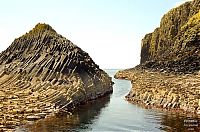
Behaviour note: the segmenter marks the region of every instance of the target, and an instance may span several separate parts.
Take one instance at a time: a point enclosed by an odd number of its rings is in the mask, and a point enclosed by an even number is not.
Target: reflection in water
[[[200,121],[198,117],[187,116],[176,114],[172,113],[174,114],[167,112],[169,113],[167,113],[163,115],[161,121],[161,125],[164,127],[160,128],[161,130],[170,131],[178,131],[182,132],[189,131],[198,131],[196,132],[200,131],[200,124],[199,120]]]
[[[44,120],[42,120],[32,125],[27,125],[26,128],[23,129],[27,131],[35,131],[42,132],[49,131],[47,132],[62,131],[78,131],[87,129],[88,130],[86,131],[91,130],[90,127],[94,121],[92,120],[97,120],[99,116],[101,113],[101,108],[102,110],[105,106],[106,107],[110,100],[110,96],[109,96],[98,99],[99,100],[93,101],[79,107],[79,109],[74,111],[72,115],[64,115],[56,117],[52,117]]]
[[[154,132],[167,131],[178,131],[182,132],[187,131],[198,131],[200,126],[198,118],[194,118],[187,116],[181,116],[178,114],[173,114],[169,112],[162,112],[161,110],[151,109],[144,109],[136,105],[129,103],[124,100],[124,96],[128,93],[131,87],[131,83],[129,81],[121,80],[117,80],[113,78],[114,83],[115,82],[113,94],[110,96],[105,97],[81,106],[75,111],[74,111],[73,115],[65,115],[58,117],[54,117],[47,119],[45,119],[31,125],[18,129],[20,131],[35,131],[42,132],[49,131],[47,132],[62,131],[110,131],[118,131],[122,132],[127,131],[150,131]],[[107,70],[108,75],[113,76],[117,70]]]

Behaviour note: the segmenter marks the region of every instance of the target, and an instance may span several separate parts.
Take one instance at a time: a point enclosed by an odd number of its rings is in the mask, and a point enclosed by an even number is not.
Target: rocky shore
[[[180,110],[186,113],[198,114],[199,116],[200,112],[200,74],[199,72],[195,74],[184,74],[182,75],[163,72],[154,72],[146,70],[128,69],[126,70],[117,72],[115,76],[115,78],[119,79],[123,79],[130,80],[132,84],[132,88],[128,95],[126,97],[127,100],[133,103],[141,105],[148,107],[153,107],[165,109],[178,111]]]
[[[200,11],[200,0],[194,0],[186,2],[178,7],[173,8],[162,17],[159,28],[157,28],[151,33],[146,34],[142,40],[141,47],[141,55],[140,64],[134,68],[121,71],[117,72],[114,78],[125,79],[130,80],[132,84],[132,89],[126,97],[127,100],[132,102],[138,104],[149,107],[154,107],[171,110],[180,111],[180,110],[186,113],[192,113],[200,116],[200,29]]]
[[[79,105],[103,96],[112,92],[112,84],[111,77],[109,77],[107,73],[100,69],[98,65],[92,60],[88,54],[67,39],[56,33],[56,32],[50,25],[38,23],[31,31],[16,39],[14,41],[7,49],[0,54],[0,131],[11,131],[20,125],[30,121],[34,121],[64,112],[69,113],[76,107]]]

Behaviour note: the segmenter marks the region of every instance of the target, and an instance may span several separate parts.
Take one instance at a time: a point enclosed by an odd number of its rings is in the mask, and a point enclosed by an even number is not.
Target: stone
[[[127,78],[131,81],[132,85],[132,89],[131,90],[125,98],[130,102],[146,106],[148,105],[154,107],[162,108],[167,109],[182,109],[183,111],[198,114],[198,111],[196,111],[200,108],[199,101],[200,99],[196,99],[194,95],[198,95],[199,91],[199,88],[197,87],[194,88],[194,84],[198,86],[200,85],[199,75],[197,74],[181,74],[181,75],[168,72],[166,75],[166,73],[162,73],[159,71],[154,71],[154,72],[147,70],[140,70],[133,68],[134,69],[129,69],[121,71],[119,71],[115,74],[115,78]],[[136,97],[131,95],[136,94]]]
[[[140,64],[136,67],[119,71],[115,74],[115,78],[131,80],[132,88],[131,90],[125,98],[133,103],[138,103],[141,105],[151,105],[154,107],[169,109],[181,109],[186,112],[192,112],[190,113],[200,114],[196,110],[200,108],[199,94],[200,88],[200,73],[200,31],[200,0],[194,0],[185,3],[179,6],[172,9],[161,18],[160,27],[157,28],[151,33],[146,34],[142,40],[141,47],[141,55]],[[130,96],[134,94],[135,92],[135,96]]]
[[[172,104],[172,108],[177,108],[178,107],[176,102],[175,102]]]
[[[148,68],[152,70],[165,71],[171,71],[179,73],[192,73],[200,70],[200,56],[199,43],[200,39],[199,35],[200,19],[200,4],[199,0],[193,0],[182,5],[178,7],[172,9],[161,18],[160,27],[156,28],[152,33],[148,33],[142,40],[141,49],[141,68]]]
[[[165,104],[164,102],[163,108],[167,108],[168,102],[166,102]]]
[[[4,51],[0,53],[0,107],[0,115],[12,115],[19,119],[18,123],[28,120],[38,120],[54,113],[55,111],[61,109],[64,105],[66,110],[71,111],[81,103],[79,102],[86,102],[108,94],[112,92],[112,80],[105,71],[101,70],[99,67],[86,52],[61,35],[58,34],[50,25],[38,23],[31,31],[14,40],[10,46]],[[2,120],[0,116],[0,124]],[[5,118],[6,122],[9,119]]]
[[[36,115],[31,115],[33,116],[28,116],[25,118],[29,121],[32,121],[41,119],[41,117]]]

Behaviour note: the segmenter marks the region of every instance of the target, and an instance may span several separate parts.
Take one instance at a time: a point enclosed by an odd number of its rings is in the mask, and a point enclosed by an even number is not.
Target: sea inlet
[[[125,100],[125,97],[131,88],[131,81],[114,79],[114,75],[119,69],[108,69],[104,71],[106,71],[113,79],[114,84],[113,89],[113,94],[107,96],[90,102],[86,104],[82,105],[71,114],[73,115],[64,115],[57,117],[53,117],[46,119],[41,120],[35,123],[31,122],[28,124],[20,127],[15,130],[18,131],[46,131],[50,132],[59,131],[81,131],[85,132],[92,131],[102,132],[106,131],[113,132],[119,131],[121,132],[128,131],[126,132],[133,131],[150,131],[154,132],[167,131],[181,131],[179,132],[188,131],[194,131],[198,130],[199,126],[199,119],[196,117],[192,117],[185,115],[181,115],[183,114],[169,112],[156,109],[145,109],[139,106],[130,103]]]

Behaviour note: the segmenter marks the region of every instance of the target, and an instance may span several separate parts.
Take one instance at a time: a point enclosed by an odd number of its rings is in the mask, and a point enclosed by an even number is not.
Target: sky
[[[71,41],[89,54],[96,63],[102,68],[108,69],[109,68],[130,68],[136,66],[140,61],[140,49],[141,41],[145,34],[153,31],[158,26],[163,15],[173,8],[186,1],[187,0],[0,0],[0,52],[6,49],[13,41],[33,28],[38,23],[45,23],[51,25],[57,32]]]

